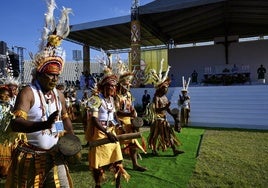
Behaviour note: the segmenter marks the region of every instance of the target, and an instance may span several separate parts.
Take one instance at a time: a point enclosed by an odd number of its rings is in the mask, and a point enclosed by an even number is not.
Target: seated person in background
[[[235,63],[231,71],[233,72],[231,73],[237,73],[238,72],[238,68]]]
[[[222,72],[225,73],[229,73],[231,71],[227,68],[225,68],[225,70],[224,68]]]

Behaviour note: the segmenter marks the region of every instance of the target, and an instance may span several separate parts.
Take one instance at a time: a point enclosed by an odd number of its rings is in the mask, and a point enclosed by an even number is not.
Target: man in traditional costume
[[[180,106],[180,121],[181,127],[187,126],[189,121],[190,113],[190,96],[188,94],[188,89],[190,81],[190,79],[189,77],[187,84],[186,81],[185,82],[184,77],[182,77],[182,79],[183,87],[181,91],[181,95],[179,95],[178,105]]]
[[[156,71],[154,70],[151,71],[152,77],[154,80],[156,90],[153,99],[154,119],[153,123],[151,127],[148,141],[152,150],[152,154],[154,155],[158,155],[157,149],[158,150],[158,146],[161,147],[163,152],[164,151],[169,147],[171,147],[173,151],[174,156],[176,156],[184,152],[176,149],[176,148],[180,143],[175,134],[172,128],[167,120],[166,113],[167,112],[174,117],[174,121],[175,119],[175,114],[172,114],[170,107],[171,102],[168,99],[166,95],[168,91],[168,88],[171,82],[167,75],[169,71],[170,67],[168,67],[167,71],[166,71],[164,76],[162,76],[162,72],[163,60],[161,62],[161,68],[159,74],[156,74]],[[157,147],[157,141],[158,143],[159,141],[158,145]]]
[[[10,120],[12,116],[10,112],[12,108],[10,104],[10,96],[9,87],[5,85],[0,85],[0,112],[1,110],[0,119],[0,178],[2,178],[6,177],[9,165],[10,165],[11,159],[11,153],[13,149],[13,143],[15,139],[15,138],[10,135],[7,128]]]
[[[108,65],[105,69],[103,78],[99,82],[97,86],[98,92],[93,92],[93,95],[89,98],[88,103],[89,111],[90,111],[88,119],[89,120],[86,132],[86,137],[87,141],[92,142],[107,138],[109,139],[111,143],[105,144],[90,148],[88,157],[89,165],[92,170],[96,188],[100,188],[104,175],[105,170],[110,169],[115,173],[115,184],[116,188],[120,188],[120,180],[122,175],[127,181],[130,177],[124,169],[122,164],[123,158],[119,141],[117,139],[115,130],[118,125],[116,118],[115,109],[114,98],[116,94],[116,88],[118,79],[116,75],[112,73],[111,65]]]
[[[117,117],[120,122],[121,126],[117,130],[117,134],[121,134],[139,132],[139,127],[143,125],[142,124],[138,125],[134,125],[133,120],[138,118],[137,113],[133,105],[133,97],[130,91],[131,82],[132,82],[134,75],[132,72],[128,72],[124,65],[120,60],[118,63],[118,72],[120,76],[119,78],[118,89],[115,102],[116,107],[116,111]],[[148,169],[139,165],[138,162],[138,149],[140,149],[145,153],[146,153],[145,148],[146,150],[145,141],[142,137],[143,143],[144,148],[140,145],[138,140],[137,139],[133,139],[125,140],[121,142],[122,146],[126,146],[122,149],[124,151],[130,155],[132,161],[133,169],[142,172]],[[142,123],[144,122],[139,122]]]
[[[12,132],[11,128],[9,126],[10,121],[13,117],[13,114],[11,112],[14,106],[18,89],[19,85],[19,83],[18,79],[13,76],[12,66],[11,65],[10,60],[7,55],[8,64],[7,62],[5,69],[2,73],[0,81],[1,81],[0,90],[0,113],[1,111],[0,118],[0,177],[6,177],[11,161],[11,155],[13,151],[16,146],[16,142],[18,135],[17,133]]]
[[[20,187],[45,187],[49,188],[54,187],[73,187],[72,182],[66,162],[64,157],[57,147],[57,144],[61,136],[65,134],[74,134],[71,122],[68,116],[65,106],[65,102],[63,94],[56,87],[59,80],[59,76],[63,69],[65,52],[59,47],[61,40],[67,36],[69,32],[69,25],[68,14],[72,11],[63,7],[62,16],[56,28],[54,24],[53,12],[56,7],[55,1],[51,0],[47,2],[48,8],[48,13],[46,14],[46,23],[39,51],[33,58],[33,62],[34,66],[32,83],[21,90],[18,95],[13,112],[15,118],[9,123],[14,132],[25,132],[26,138],[19,143],[14,152],[5,187],[9,188]]]
[[[10,91],[10,104],[14,107],[17,95],[18,95],[19,88],[20,84],[18,80],[18,78],[15,78],[11,76],[9,76],[6,81],[7,82],[5,82],[8,87]]]

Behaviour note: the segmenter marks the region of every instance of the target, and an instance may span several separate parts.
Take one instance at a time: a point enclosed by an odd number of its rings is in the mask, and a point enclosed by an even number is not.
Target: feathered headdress
[[[63,7],[59,21],[56,23],[54,16],[54,11],[57,7],[55,1],[56,0],[47,0],[47,11],[45,14],[45,25],[42,32],[41,41],[39,46],[39,50],[36,55],[32,57],[36,72],[44,72],[55,73],[59,74],[62,72],[65,60],[65,52],[60,46],[63,39],[67,37],[70,31],[69,26],[69,19],[68,14],[72,13],[72,9]]]
[[[112,64],[112,58],[111,54],[107,53],[105,53],[102,49],[102,57],[97,57],[97,61],[103,69],[103,75],[99,82],[98,83],[98,87],[100,87],[108,83],[113,84],[117,84],[118,80],[118,77],[113,73]]]
[[[119,56],[117,56],[116,73],[119,77],[119,81],[117,81],[123,85],[131,85],[131,83],[134,78],[134,73],[129,71],[128,67],[123,63]]]
[[[8,85],[19,86],[20,85],[19,78],[20,77],[16,78],[11,75],[9,75],[6,77],[5,84]]]
[[[185,81],[184,76],[182,76],[182,82],[183,86],[181,91],[188,91],[188,89],[190,82],[191,78],[189,76],[188,81],[187,83],[186,80]]]
[[[153,79],[155,88],[158,88],[162,86],[162,84],[166,84],[165,83],[169,85],[170,83],[170,79],[168,78],[168,74],[171,67],[172,66],[168,66],[166,71],[164,75],[162,75],[163,65],[164,59],[162,59],[160,65],[160,69],[158,75],[155,69],[151,69],[149,73],[151,78]]]
[[[20,84],[20,77],[17,77],[17,78],[13,76],[12,63],[11,65],[10,59],[8,55],[5,56],[7,60],[6,67],[5,66],[4,71],[0,76],[1,76],[0,80],[0,84],[6,85],[10,85],[19,86]]]

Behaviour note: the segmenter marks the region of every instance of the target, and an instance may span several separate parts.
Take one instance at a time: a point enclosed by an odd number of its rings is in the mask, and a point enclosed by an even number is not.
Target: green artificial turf
[[[201,129],[184,128],[181,133],[178,134],[178,136],[183,145],[178,148],[186,152],[178,156],[174,156],[171,148],[164,152],[159,151],[159,156],[152,156],[150,149],[147,154],[143,156],[143,160],[139,161],[141,165],[147,166],[148,170],[144,172],[137,172],[132,170],[128,170],[132,177],[128,183],[123,182],[123,187],[134,188],[140,187],[143,188],[160,188],[165,187],[174,188],[187,187],[190,178],[195,167],[196,161],[196,157],[198,149],[199,142],[202,135],[204,131]],[[127,165],[126,168],[131,168],[131,165]],[[147,131],[143,136],[147,136]]]
[[[178,137],[182,144],[178,149],[185,151],[185,153],[175,157],[170,147],[166,152],[159,151],[159,156],[153,156],[150,149],[146,154],[141,153],[141,159],[139,159],[139,164],[148,168],[148,170],[144,172],[139,172],[132,170],[132,164],[129,158],[125,155],[124,161],[124,165],[127,172],[131,175],[131,179],[127,182],[122,179],[122,187],[133,188],[160,188],[165,187],[174,188],[187,187],[190,178],[195,167],[196,161],[196,157],[201,136],[205,130],[202,129],[188,128],[184,128],[181,133],[176,133]],[[82,188],[86,187],[90,187],[94,185],[91,175],[88,169],[85,149],[82,150],[83,155],[81,163],[73,165],[70,165],[71,174],[74,181],[74,186]],[[103,188],[115,187],[112,183],[112,175],[108,173],[107,176],[107,182],[103,184]],[[147,138],[149,131],[142,132],[142,135]]]

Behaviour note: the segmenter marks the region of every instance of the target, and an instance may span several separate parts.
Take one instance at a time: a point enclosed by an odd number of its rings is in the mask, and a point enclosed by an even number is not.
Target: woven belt
[[[54,148],[48,150],[42,149],[32,145],[25,145],[21,146],[17,146],[17,148],[19,151],[28,153],[33,154],[41,154],[52,153]]]

